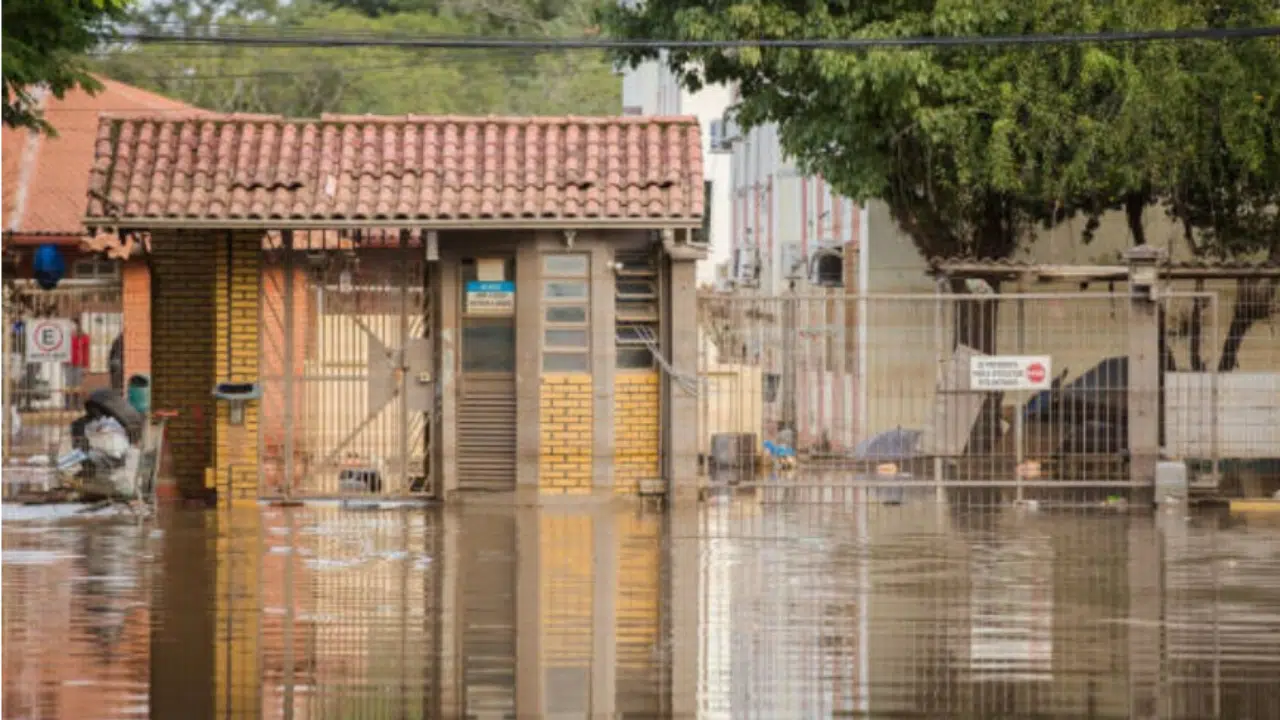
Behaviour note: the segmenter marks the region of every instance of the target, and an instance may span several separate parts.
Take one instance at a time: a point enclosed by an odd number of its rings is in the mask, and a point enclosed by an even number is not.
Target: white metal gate
[[[431,426],[438,405],[434,382],[433,307],[421,245],[415,237],[374,233],[360,238],[315,232],[294,234],[290,252],[288,235],[267,247],[262,280],[261,364],[263,381],[261,445],[263,491],[269,495],[302,496],[371,495],[431,495],[434,491],[430,446]]]

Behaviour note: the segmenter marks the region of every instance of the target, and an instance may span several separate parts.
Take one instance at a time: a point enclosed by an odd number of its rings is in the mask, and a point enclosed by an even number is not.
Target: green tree
[[[3,122],[6,126],[27,128],[52,133],[52,127],[43,120],[36,93],[46,91],[61,99],[67,91],[80,87],[92,93],[102,87],[91,75],[85,54],[111,35],[112,22],[124,17],[124,0],[7,0],[2,7],[2,66],[4,95]]]
[[[691,88],[708,82],[737,84],[741,99],[735,110],[745,127],[776,122],[783,148],[807,172],[819,173],[839,191],[858,200],[880,199],[924,256],[1006,258],[1039,227],[1084,214],[1086,242],[1104,211],[1125,210],[1136,245],[1146,242],[1141,216],[1153,204],[1175,209],[1201,243],[1224,253],[1254,248],[1275,237],[1260,220],[1274,216],[1275,131],[1280,49],[1274,41],[943,47],[852,51],[760,48],[690,50],[669,53],[666,60]],[[779,0],[651,0],[603,12],[607,30],[624,39],[835,39],[865,37],[945,37],[1269,25],[1280,21],[1280,12],[1271,0],[1216,3],[1206,0],[1129,0],[1100,4],[1052,0],[885,0],[857,3],[796,3]],[[956,340],[990,352],[995,302],[969,304],[979,316],[961,316]],[[1228,211],[1209,177],[1234,188]],[[654,51],[638,50],[621,54],[629,62],[656,57]],[[1223,225],[1227,219],[1246,215],[1255,221],[1246,228]]]
[[[98,64],[110,77],[213,110],[280,114],[304,118],[324,113],[429,114],[610,114],[618,112],[620,87],[603,52],[578,51],[570,53],[523,51],[408,50],[392,48],[284,48],[150,45],[117,49]],[[205,9],[187,19],[195,29],[215,19],[220,25],[314,35],[354,33],[447,36],[494,34],[493,21],[481,1],[452,4],[414,0],[391,0],[373,4],[341,0],[277,3],[267,0],[239,0],[235,3],[204,0]],[[534,8],[542,3],[507,3],[511,13],[530,29],[519,34],[579,36],[592,21],[593,0],[573,0],[547,21]],[[145,23],[174,23],[170,7],[148,8],[160,12]]]

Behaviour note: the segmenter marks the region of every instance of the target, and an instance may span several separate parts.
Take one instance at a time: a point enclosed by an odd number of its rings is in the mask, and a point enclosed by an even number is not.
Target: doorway
[[[516,482],[516,391],[515,262],[512,256],[462,258],[460,266],[460,354],[459,397],[457,418],[458,489],[501,491],[514,489]]]

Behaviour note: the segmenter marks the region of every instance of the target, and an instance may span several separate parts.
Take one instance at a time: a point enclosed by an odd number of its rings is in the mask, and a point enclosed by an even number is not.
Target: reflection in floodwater
[[[18,718],[416,718],[488,716],[780,718],[785,717],[1051,717],[1280,718],[1280,526],[1224,518],[1084,512],[1059,513],[948,507],[911,498],[897,506],[850,497],[836,503],[762,502],[758,496],[731,493],[694,508],[661,511],[636,505],[480,506],[359,510],[332,506],[163,515],[155,526],[113,522],[5,523],[3,578],[4,716]]]

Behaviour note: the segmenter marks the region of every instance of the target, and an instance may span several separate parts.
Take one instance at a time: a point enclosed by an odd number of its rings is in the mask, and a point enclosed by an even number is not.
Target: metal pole
[[[407,491],[409,480],[409,413],[407,393],[408,373],[409,365],[407,356],[409,341],[409,284],[412,278],[414,263],[409,262],[409,230],[402,230],[400,234],[400,250],[403,269],[400,286],[401,305],[400,310],[400,342],[398,384],[397,391],[400,407],[400,448],[401,466],[400,479],[402,491]]]
[[[795,293],[794,282],[789,282],[787,295],[783,297],[783,378],[783,426],[793,434],[796,432],[797,413],[796,392],[796,341],[795,337],[796,325],[796,312],[799,299]]]
[[[1210,373],[1210,421],[1211,427],[1210,450],[1212,465],[1211,475],[1215,493],[1219,490],[1221,481],[1220,436],[1220,398],[1218,364],[1210,363],[1208,369]],[[1208,296],[1211,322],[1209,337],[1217,339],[1216,331],[1218,323],[1218,296],[1215,292]]]
[[[282,241],[284,253],[283,263],[284,343],[284,423],[284,498],[291,498],[294,479],[295,446],[294,429],[296,359],[294,355],[295,345],[293,238],[293,231],[287,230],[282,233]]]
[[[1020,406],[1015,406],[1014,420],[1015,442],[1015,467],[1016,501],[1020,503],[1024,500],[1023,473],[1022,467],[1025,457],[1025,440],[1024,413]],[[1019,355],[1025,354],[1025,300],[1023,296],[1025,289],[1025,282],[1020,278],[1018,285],[1019,297],[1016,303],[1017,345],[1017,351]]]
[[[867,381],[869,326],[868,303],[870,276],[870,221],[869,210],[865,204],[859,208],[858,284],[857,355],[857,393],[858,411],[857,430],[854,440],[855,444],[865,438],[868,412],[868,394]]]
[[[297,539],[292,511],[284,508],[289,553],[285,556],[284,601],[286,614],[283,631],[284,655],[284,684],[283,714],[285,718],[294,718],[294,684],[295,680],[294,639],[295,612],[294,593],[294,564],[298,556]]]
[[[944,305],[944,294],[945,280],[939,279],[935,286],[935,307],[934,330],[935,358],[935,393],[940,393],[945,386],[946,374],[945,359],[947,355],[945,346],[946,334],[944,327],[946,316]],[[951,416],[946,407],[952,400],[952,395],[943,395],[941,404],[935,398],[935,410],[932,422],[933,446],[933,471],[935,487],[935,498],[939,508],[945,500],[945,489],[943,485],[943,460],[937,453],[942,445],[939,434],[947,429],[943,425],[943,418]]]

